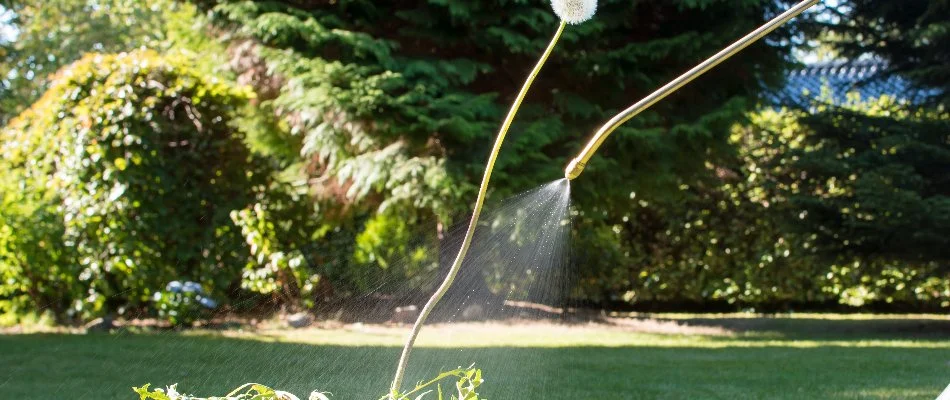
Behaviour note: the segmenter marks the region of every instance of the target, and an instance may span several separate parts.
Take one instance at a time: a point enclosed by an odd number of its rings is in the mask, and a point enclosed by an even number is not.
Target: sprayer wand
[[[819,0],[805,0],[760,27],[667,84],[612,118],[597,131],[578,156],[571,160],[565,170],[565,177],[570,180],[577,178],[585,168],[587,163],[600,146],[611,133],[624,123],[695,79],[765,36],[819,2]]]

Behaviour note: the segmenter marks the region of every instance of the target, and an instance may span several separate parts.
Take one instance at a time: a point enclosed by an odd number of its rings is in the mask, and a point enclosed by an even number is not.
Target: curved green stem
[[[486,195],[488,186],[495,163],[506,135],[530,87],[552,52],[567,23],[562,21],[550,43],[538,62],[527,78],[506,117],[500,129],[489,157],[479,190],[472,216],[460,249],[444,280],[422,309],[404,346],[390,391],[390,397],[395,398],[401,387],[410,352],[421,329],[430,313],[452,285],[460,269],[471,243]]]

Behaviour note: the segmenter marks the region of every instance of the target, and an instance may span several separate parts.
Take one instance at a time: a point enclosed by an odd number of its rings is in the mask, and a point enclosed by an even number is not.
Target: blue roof
[[[862,101],[886,95],[915,104],[919,104],[938,94],[938,90],[932,90],[915,88],[907,79],[895,74],[887,73],[887,65],[881,62],[867,61],[846,63],[812,65],[789,73],[783,88],[767,96],[770,102],[779,106],[807,106],[822,95],[823,89],[827,89],[833,103],[840,105],[847,102],[849,93],[857,93]]]

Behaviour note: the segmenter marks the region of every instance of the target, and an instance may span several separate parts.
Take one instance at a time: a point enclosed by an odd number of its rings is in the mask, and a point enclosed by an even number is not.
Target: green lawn
[[[634,323],[622,327],[549,325],[536,323],[443,325],[425,329],[411,363],[411,380],[420,379],[444,369],[476,363],[486,376],[483,394],[491,400],[522,399],[752,399],[899,398],[934,399],[950,381],[950,320],[943,317],[859,318],[800,317],[796,318],[672,317],[677,323],[690,326],[675,334],[646,333],[666,330],[673,324]],[[133,399],[130,387],[148,382],[161,385],[177,382],[183,391],[219,395],[247,381],[264,383],[303,395],[314,389],[329,391],[338,399],[376,399],[386,390],[406,327],[355,326],[333,329],[281,330],[95,335],[55,334],[0,335],[0,399]],[[690,333],[697,326],[703,326],[702,335]]]

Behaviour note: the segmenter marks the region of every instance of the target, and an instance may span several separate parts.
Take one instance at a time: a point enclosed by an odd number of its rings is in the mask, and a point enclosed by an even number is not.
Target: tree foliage
[[[18,114],[39,98],[49,86],[51,77],[59,68],[71,64],[90,52],[114,53],[142,48],[165,50],[173,48],[189,48],[194,51],[201,51],[208,39],[191,31],[202,27],[190,25],[201,20],[195,16],[196,8],[188,4],[165,0],[14,0],[7,5],[14,18],[9,22],[16,27],[17,35],[10,43],[0,43],[0,122],[5,122]]]
[[[288,88],[274,102],[287,113],[296,113],[296,127],[305,136],[304,153],[314,157],[322,173],[353,185],[347,193],[352,197],[400,186],[405,179],[386,172],[401,170],[392,164],[380,169],[359,166],[407,155],[404,163],[438,171],[444,169],[459,182],[474,180],[506,99],[516,91],[511,82],[519,82],[557,23],[545,4],[469,4],[442,2],[384,5],[354,2],[300,6],[295,2],[243,2],[225,3],[215,7],[216,20],[264,44],[260,54],[274,71],[285,76]],[[500,167],[518,168],[519,173],[500,173],[502,192],[523,189],[561,175],[565,151],[577,147],[577,141],[612,112],[653,89],[752,27],[776,6],[768,2],[748,1],[727,6],[684,1],[629,4],[607,1],[597,19],[569,32],[518,122]],[[662,160],[653,150],[704,156],[709,143],[724,142],[723,128],[741,116],[745,98],[755,97],[762,82],[776,81],[782,61],[781,50],[760,44],[729,65],[742,71],[739,79],[706,79],[642,118],[642,126],[632,126],[605,148],[606,160],[629,160],[628,170],[653,168],[657,172],[687,170],[683,162],[657,167],[651,161]],[[693,29],[690,21],[704,21],[702,32]],[[422,191],[421,196],[442,190],[441,186]],[[624,179],[620,187],[631,187],[635,182]],[[602,179],[617,174],[593,174]],[[633,146],[629,140],[649,146]]]
[[[847,60],[854,60],[871,57],[887,61],[887,68],[880,74],[896,74],[912,80],[915,84],[907,88],[914,91],[934,90],[931,100],[947,106],[950,99],[950,30],[950,3],[944,1],[914,0],[895,2],[867,0],[848,0],[834,6],[824,6],[821,11],[832,18],[813,21],[807,29],[814,35],[820,35],[829,46],[841,57]]]
[[[950,221],[950,177],[950,115],[925,111],[910,111],[886,97],[876,101],[828,109],[816,114],[795,113],[766,115],[757,120],[768,137],[755,144],[761,147],[747,167],[756,171],[755,183],[764,189],[763,202],[788,202],[795,211],[799,226],[808,226],[826,251],[833,253],[849,253],[914,262],[950,262],[950,254],[944,246]],[[793,127],[788,125],[789,118],[796,118]],[[795,133],[791,135],[781,130],[790,128]]]
[[[771,207],[783,230],[807,239],[823,264],[828,266],[826,290],[847,304],[862,305],[867,301],[925,303],[948,307],[947,219],[950,215],[946,180],[950,150],[948,143],[947,87],[950,9],[946,2],[910,1],[900,3],[851,0],[818,11],[824,18],[814,18],[805,29],[844,60],[876,59],[883,62],[882,68],[855,85],[871,84],[895,74],[909,82],[903,90],[877,99],[860,98],[855,92],[841,105],[821,95],[809,109],[758,113],[738,145],[747,156],[744,163],[754,189],[751,197]]]

